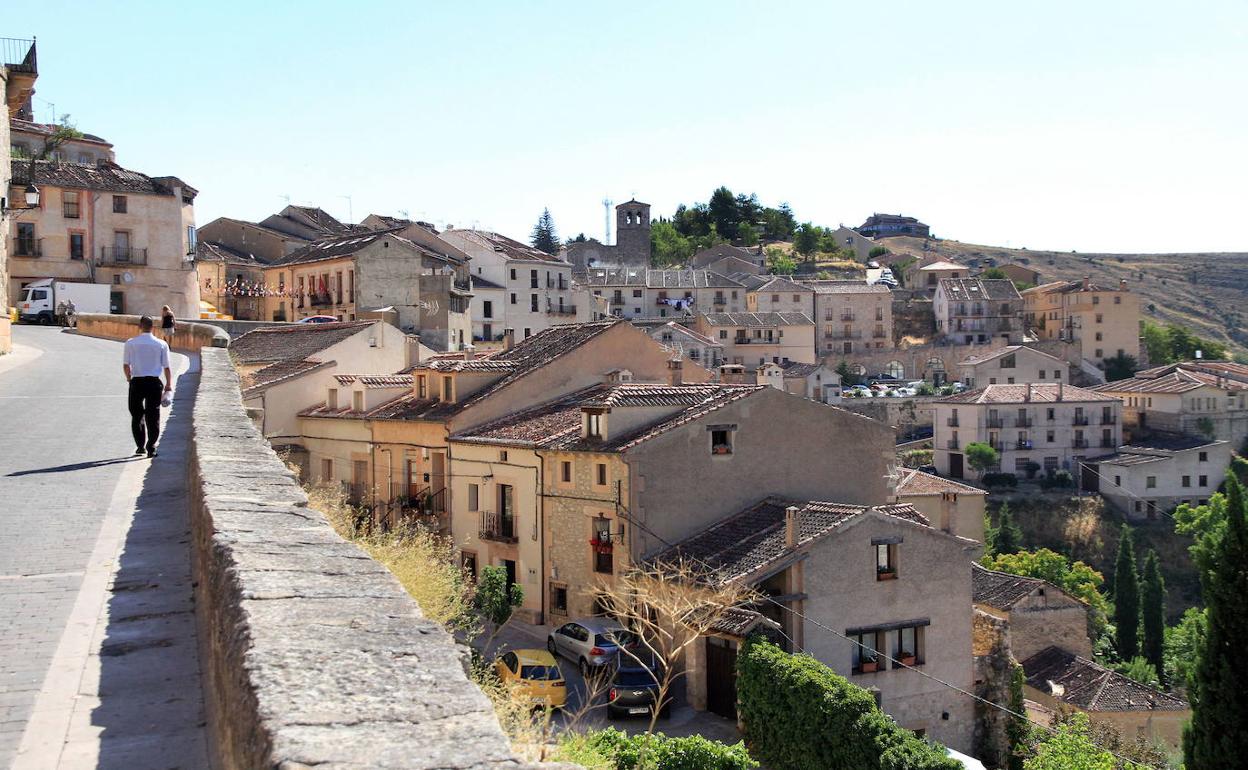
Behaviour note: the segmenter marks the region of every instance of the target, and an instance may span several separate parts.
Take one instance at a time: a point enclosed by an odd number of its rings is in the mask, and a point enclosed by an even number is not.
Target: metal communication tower
[[[608,198],[604,198],[602,202],[604,206],[604,238],[603,245],[611,245],[611,207],[613,202]]]

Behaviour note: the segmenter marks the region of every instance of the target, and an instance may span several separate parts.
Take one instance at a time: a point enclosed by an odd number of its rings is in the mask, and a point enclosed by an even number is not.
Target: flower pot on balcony
[[[898,655],[898,659],[899,663],[905,666],[913,666],[916,664],[917,660],[916,656],[911,653],[907,653],[903,652]]]
[[[895,580],[897,576],[896,570],[877,570],[877,580]]]
[[[860,669],[861,673],[875,673],[878,669],[878,662],[875,660],[863,660],[860,664]]]

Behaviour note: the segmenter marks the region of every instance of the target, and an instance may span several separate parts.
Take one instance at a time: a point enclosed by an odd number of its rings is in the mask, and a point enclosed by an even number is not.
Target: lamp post
[[[24,188],[24,198],[28,208],[34,208],[39,205],[40,195],[39,189],[34,185],[33,181]]]

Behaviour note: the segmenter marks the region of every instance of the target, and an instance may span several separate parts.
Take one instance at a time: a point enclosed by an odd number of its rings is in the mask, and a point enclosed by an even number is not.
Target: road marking
[[[65,577],[79,577],[85,574],[83,571],[72,571],[68,572],[44,573],[5,575],[0,575],[0,581],[7,580],[40,579],[45,579]]]

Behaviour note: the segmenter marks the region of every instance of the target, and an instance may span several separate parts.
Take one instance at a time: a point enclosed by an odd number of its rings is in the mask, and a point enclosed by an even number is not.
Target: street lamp
[[[40,191],[32,182],[25,187],[24,191],[25,201],[28,207],[33,208],[38,206],[40,198]]]

